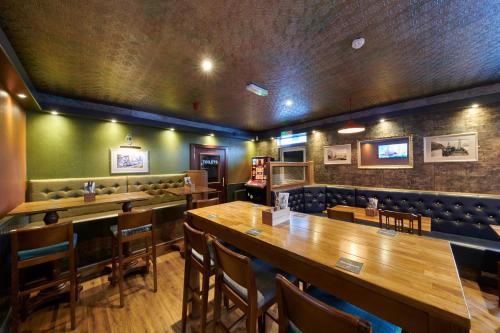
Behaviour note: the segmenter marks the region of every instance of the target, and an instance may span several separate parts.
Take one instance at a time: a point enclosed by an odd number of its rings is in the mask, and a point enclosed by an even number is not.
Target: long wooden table
[[[292,213],[290,222],[274,227],[262,224],[261,211],[267,207],[239,201],[188,211],[189,220],[194,226],[212,234],[302,279],[391,322],[411,332],[469,332],[471,323],[460,280],[449,242],[445,241],[401,233],[392,236],[379,234],[377,228],[299,213]],[[358,275],[335,266],[340,257],[363,263],[361,270]],[[251,229],[259,229],[262,233],[256,237],[245,233]]]
[[[379,225],[379,216],[370,216],[366,215],[365,209],[360,207],[347,206],[341,205],[337,205],[326,210],[339,211],[350,212],[354,213],[354,218],[358,221],[362,221]],[[431,218],[423,216],[421,218],[422,231],[427,232],[431,232]]]

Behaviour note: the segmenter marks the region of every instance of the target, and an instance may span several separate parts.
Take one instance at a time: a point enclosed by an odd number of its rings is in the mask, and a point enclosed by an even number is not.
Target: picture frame
[[[149,151],[140,149],[132,148],[111,148],[110,151],[110,174],[132,174],[149,173]]]
[[[398,136],[364,140],[357,142],[357,149],[358,169],[408,169],[413,168],[414,161],[413,154],[413,138],[412,134],[407,136]],[[406,146],[405,150],[398,151],[402,144]]]
[[[464,133],[434,136],[424,137],[424,142],[423,146],[424,152],[424,163],[460,162],[474,162],[478,161],[478,152],[479,148],[478,143],[478,132],[467,132],[469,133]]]
[[[351,164],[351,144],[343,144],[345,145],[340,145],[324,146],[324,165],[334,165]]]

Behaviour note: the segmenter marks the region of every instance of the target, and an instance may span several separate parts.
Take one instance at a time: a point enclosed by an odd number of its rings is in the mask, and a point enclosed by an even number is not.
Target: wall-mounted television
[[[394,144],[378,145],[378,158],[381,159],[404,158],[408,158],[408,143],[398,143]]]

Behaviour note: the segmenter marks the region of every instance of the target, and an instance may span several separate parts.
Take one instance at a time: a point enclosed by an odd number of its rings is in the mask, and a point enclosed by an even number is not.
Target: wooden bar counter
[[[469,332],[471,324],[469,312],[465,301],[461,283],[449,242],[420,236],[398,233],[394,236],[379,234],[377,228],[355,224],[299,213],[292,213],[290,222],[274,227],[262,224],[262,210],[268,207],[245,202],[233,202],[225,204],[188,211],[189,220],[194,226],[212,234],[300,278],[395,324],[410,332]],[[335,265],[341,257],[364,264],[358,274],[340,268]],[[246,233],[251,229],[257,229],[262,232],[255,237]]]

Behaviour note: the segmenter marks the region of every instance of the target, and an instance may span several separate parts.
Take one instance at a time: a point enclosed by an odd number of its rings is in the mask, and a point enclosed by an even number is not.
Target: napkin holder
[[[366,216],[371,216],[373,217],[378,216],[378,210],[377,208],[373,208],[367,207],[366,209],[365,207],[365,212]]]
[[[274,226],[284,223],[288,222],[290,219],[290,208],[287,207],[287,208],[276,210],[273,208],[267,209],[262,211],[262,222],[267,225]]]
[[[84,202],[92,202],[96,200],[96,194],[94,193],[84,193],[83,198],[84,196]]]

